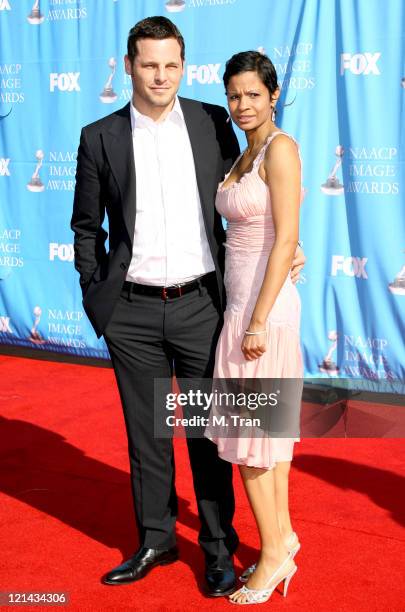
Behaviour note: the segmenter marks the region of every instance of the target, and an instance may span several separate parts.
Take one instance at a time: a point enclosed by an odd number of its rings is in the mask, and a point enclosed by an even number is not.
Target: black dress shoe
[[[206,579],[206,594],[212,597],[219,597],[231,594],[236,589],[236,577],[231,555],[219,557],[214,560],[206,562],[205,581]]]
[[[159,565],[167,565],[174,562],[178,559],[178,549],[174,547],[168,550],[161,550],[142,547],[131,558],[109,572],[102,579],[103,583],[110,585],[118,585],[131,583],[145,577],[150,570]]]

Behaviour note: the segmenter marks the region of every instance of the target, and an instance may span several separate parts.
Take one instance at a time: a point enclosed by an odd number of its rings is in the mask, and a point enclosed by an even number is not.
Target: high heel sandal
[[[293,559],[300,549],[301,547],[297,534],[294,532],[292,532],[286,541],[285,544],[290,557]],[[251,574],[255,571],[256,567],[256,562],[243,571],[243,572],[239,578],[239,580],[243,583],[247,582]]]
[[[236,601],[232,599],[228,599],[231,603],[239,605],[244,605],[264,603],[269,599],[273,592],[280,583],[284,582],[283,592],[283,596],[287,597],[288,587],[293,575],[297,572],[297,567],[289,554],[283,562],[276,570],[268,581],[263,589],[251,589],[245,585],[240,588],[239,593],[243,594],[246,598],[244,601]],[[293,567],[289,573],[278,580],[271,586],[269,586],[288,561],[293,563]]]

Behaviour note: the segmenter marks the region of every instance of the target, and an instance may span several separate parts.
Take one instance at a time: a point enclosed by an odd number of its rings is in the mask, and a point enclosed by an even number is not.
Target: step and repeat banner
[[[125,105],[131,98],[131,83],[122,66],[128,31],[139,19],[152,15],[166,15],[178,25],[186,40],[186,67],[180,95],[226,105],[222,77],[226,60],[237,51],[255,49],[267,53],[274,63],[283,89],[278,109],[278,126],[294,135],[301,145],[305,198],[302,206],[301,231],[307,262],[299,286],[302,302],[302,340],[307,376],[331,376],[391,382],[405,377],[405,203],[404,136],[405,114],[405,1],[393,0],[189,0],[0,0],[0,343],[90,357],[109,357],[104,341],[97,339],[84,313],[74,259],[70,221],[75,180],[76,155],[81,127]],[[238,133],[242,148],[245,144],[243,133]]]

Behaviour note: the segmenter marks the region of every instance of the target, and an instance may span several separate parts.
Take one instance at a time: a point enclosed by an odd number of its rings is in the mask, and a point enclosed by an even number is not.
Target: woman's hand
[[[246,360],[251,361],[259,358],[267,351],[267,332],[265,323],[253,323],[251,322],[246,332],[252,332],[252,336],[250,333],[245,334],[242,342],[241,349]],[[257,333],[253,334],[253,332],[265,332],[263,333]]]

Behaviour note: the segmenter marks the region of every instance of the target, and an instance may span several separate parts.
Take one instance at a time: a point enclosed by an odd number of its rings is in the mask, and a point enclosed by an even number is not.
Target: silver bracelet
[[[254,332],[246,331],[243,333],[246,335],[259,335],[267,333],[267,330],[262,330]]]

